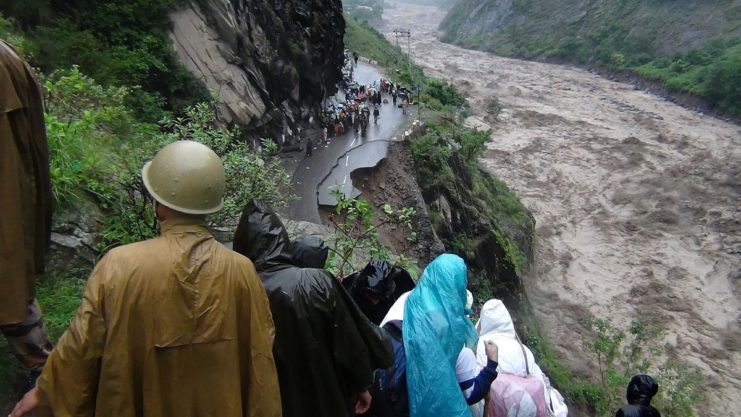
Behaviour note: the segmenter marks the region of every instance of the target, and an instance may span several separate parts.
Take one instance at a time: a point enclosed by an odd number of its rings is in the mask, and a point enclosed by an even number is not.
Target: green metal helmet
[[[156,201],[176,211],[188,214],[207,214],[216,212],[223,207],[223,199],[225,187],[225,172],[222,162],[216,153],[207,146],[197,142],[186,140],[171,143],[161,149],[151,161],[146,163],[141,171],[145,187]]]

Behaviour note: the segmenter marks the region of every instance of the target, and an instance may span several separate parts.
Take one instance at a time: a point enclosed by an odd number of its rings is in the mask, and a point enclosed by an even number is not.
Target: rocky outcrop
[[[280,142],[290,139],[301,121],[307,119],[317,111],[325,96],[335,93],[335,84],[340,78],[344,55],[343,37],[345,26],[340,0],[293,0],[269,2],[265,0],[195,0],[170,15],[173,23],[171,37],[176,53],[183,65],[219,96],[218,115],[223,122],[240,124],[249,138],[271,137]]]
[[[97,205],[89,199],[82,198],[76,208],[58,210],[54,213],[50,246],[46,257],[47,271],[55,272],[64,271],[86,271],[92,268],[101,253],[99,246],[101,230],[105,221],[105,216]]]

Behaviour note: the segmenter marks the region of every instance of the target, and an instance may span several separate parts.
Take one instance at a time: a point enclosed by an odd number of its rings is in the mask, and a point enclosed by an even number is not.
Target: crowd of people
[[[501,416],[562,417],[568,413],[562,398],[548,383],[530,351],[519,340],[508,311],[499,299],[486,302],[475,327],[469,318],[474,297],[467,291],[467,268],[462,258],[452,254],[441,254],[425,268],[417,284],[405,269],[377,260],[341,281],[324,268],[329,249],[315,236],[300,236],[292,241],[278,215],[265,204],[253,200],[243,209],[232,250],[216,241],[206,226],[206,216],[222,209],[226,175],[220,158],[204,144],[181,139],[164,147],[142,169],[142,182],[154,201],[153,208],[160,225],[160,237],[112,249],[97,264],[87,282],[82,301],[68,329],[53,348],[45,335],[33,289],[35,277],[42,272],[51,212],[48,160],[39,89],[30,69],[8,45],[0,42],[0,147],[1,202],[0,269],[4,270],[0,327],[21,362],[39,376],[10,415],[18,417],[34,412],[39,416],[303,416],[346,417],[355,415],[433,417]],[[659,388],[649,376],[639,375],[632,380],[627,390],[629,403],[616,416],[643,417],[660,415],[649,403]]]
[[[374,81],[370,84],[359,84],[354,79],[354,69],[357,65],[358,56],[355,52],[346,51],[341,86],[344,91],[343,100],[330,103],[320,114],[320,126],[322,130],[322,141],[325,146],[329,145],[332,139],[352,130],[356,133],[365,134],[370,123],[372,114],[374,124],[377,124],[380,117],[380,109],[385,104],[393,103],[394,107],[400,107],[405,114],[410,101],[411,92],[402,86],[384,78]],[[306,145],[306,157],[312,156],[317,144],[309,140]]]

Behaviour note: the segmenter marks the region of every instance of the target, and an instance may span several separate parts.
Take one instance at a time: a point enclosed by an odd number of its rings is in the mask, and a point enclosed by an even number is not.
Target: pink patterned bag
[[[524,347],[518,336],[515,335],[520,346],[525,360],[527,376],[523,377],[510,374],[500,373],[493,382],[490,389],[485,417],[550,417],[545,400],[545,387],[542,379],[531,376]]]
[[[544,385],[539,379],[531,377],[521,377],[509,374],[499,374],[491,386],[487,417],[548,417],[547,407],[545,403],[544,390]]]

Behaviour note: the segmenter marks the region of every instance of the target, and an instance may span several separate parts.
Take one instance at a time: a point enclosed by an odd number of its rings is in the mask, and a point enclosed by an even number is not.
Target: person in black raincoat
[[[290,244],[290,251],[293,257],[293,265],[306,268],[323,268],[328,257],[329,249],[324,243],[322,239],[316,236],[303,234],[296,237]]]
[[[372,260],[364,269],[348,276],[341,282],[348,291],[361,310],[374,324],[379,325],[391,307],[401,294],[411,290],[415,287],[415,283],[407,271],[398,266],[393,266],[386,261]]]
[[[658,384],[648,375],[639,374],[633,377],[628,385],[626,397],[629,404],[617,411],[615,417],[661,417],[657,409],[650,405],[651,400],[658,391]]]
[[[362,314],[340,282],[324,269],[296,267],[286,230],[277,215],[259,201],[253,201],[245,207],[235,235],[234,249],[252,260],[264,285],[268,296],[276,330],[275,344],[273,350],[279,379],[284,417],[305,416],[344,417],[367,411],[371,400],[368,390],[372,383],[372,370],[390,366],[394,359],[390,339],[386,332],[373,324]]]

